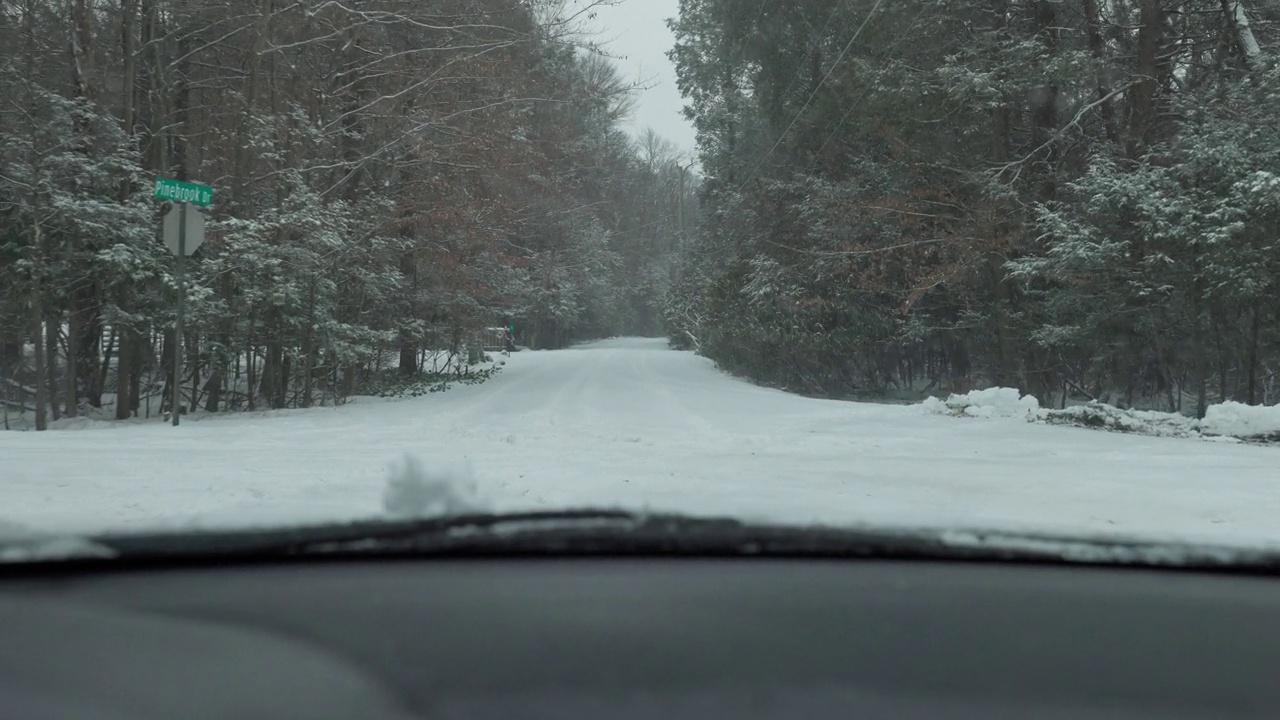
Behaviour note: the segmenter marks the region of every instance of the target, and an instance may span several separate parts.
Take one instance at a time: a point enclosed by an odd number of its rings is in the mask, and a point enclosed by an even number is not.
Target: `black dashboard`
[[[6,718],[166,719],[241,718],[846,718],[1280,718],[1280,582],[1268,578],[1188,572],[985,563],[747,559],[585,559],[385,560],[310,562],[113,571],[6,570],[0,577],[0,715]]]

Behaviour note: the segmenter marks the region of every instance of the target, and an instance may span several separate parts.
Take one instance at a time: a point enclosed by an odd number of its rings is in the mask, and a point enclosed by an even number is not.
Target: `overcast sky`
[[[677,87],[674,67],[664,54],[674,45],[674,38],[664,21],[678,15],[678,0],[621,0],[617,6],[598,8],[594,26],[599,32],[599,42],[608,42],[608,48],[627,77],[646,81],[651,87],[640,94],[633,122],[637,131],[649,126],[674,143],[681,151],[691,153],[695,150],[695,136],[691,125],[680,115],[684,102]]]

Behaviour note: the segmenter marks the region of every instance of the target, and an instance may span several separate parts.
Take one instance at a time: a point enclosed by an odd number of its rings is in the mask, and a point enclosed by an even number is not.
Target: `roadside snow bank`
[[[1166,437],[1193,437],[1199,434],[1196,420],[1177,413],[1121,409],[1110,405],[1095,402],[1085,405],[1043,411],[1038,419],[1050,424],[1069,425]]]
[[[982,418],[1003,417],[1033,417],[1039,410],[1039,404],[1036,398],[1030,395],[1022,396],[1018,390],[1013,388],[990,388],[983,390],[974,391],[961,395],[953,394],[945,401],[932,397],[927,399],[922,405],[925,412],[932,414],[948,414]]]
[[[1206,416],[1199,424],[1201,431],[1208,434],[1239,437],[1263,437],[1280,439],[1280,406],[1252,406],[1235,402],[1227,402],[1208,407]]]
[[[919,407],[927,414],[988,418],[1024,418],[1029,422],[1074,426],[1163,437],[1194,437],[1222,441],[1253,440],[1280,441],[1280,406],[1254,406],[1230,402],[1209,406],[1204,420],[1198,420],[1178,413],[1124,409],[1098,402],[1061,409],[1041,409],[1035,396],[1022,396],[1016,388],[990,388],[959,395],[954,394],[945,400],[930,396]]]

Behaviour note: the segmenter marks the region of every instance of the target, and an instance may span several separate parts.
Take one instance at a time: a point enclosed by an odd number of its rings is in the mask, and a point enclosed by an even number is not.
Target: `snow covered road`
[[[917,407],[821,401],[761,388],[721,374],[706,359],[667,349],[664,340],[604,341],[564,351],[516,353],[491,381],[409,400],[360,399],[343,407],[204,418],[175,428],[158,422],[43,433],[0,433],[0,519],[48,529],[137,529],[205,524],[255,524],[359,517],[380,514],[388,468],[409,452],[430,465],[469,464],[482,491],[498,509],[607,505],[778,520],[1100,533],[1236,543],[1280,542],[1280,448],[1137,436],[1031,424],[1012,418],[975,419],[929,415]]]

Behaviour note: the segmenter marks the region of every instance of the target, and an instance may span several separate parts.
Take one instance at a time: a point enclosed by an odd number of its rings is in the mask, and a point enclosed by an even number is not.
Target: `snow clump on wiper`
[[[446,467],[429,467],[415,456],[406,455],[403,461],[391,469],[383,495],[384,511],[389,515],[400,518],[417,518],[460,515],[486,512],[490,510],[480,496],[474,475],[469,466],[461,463]]]

